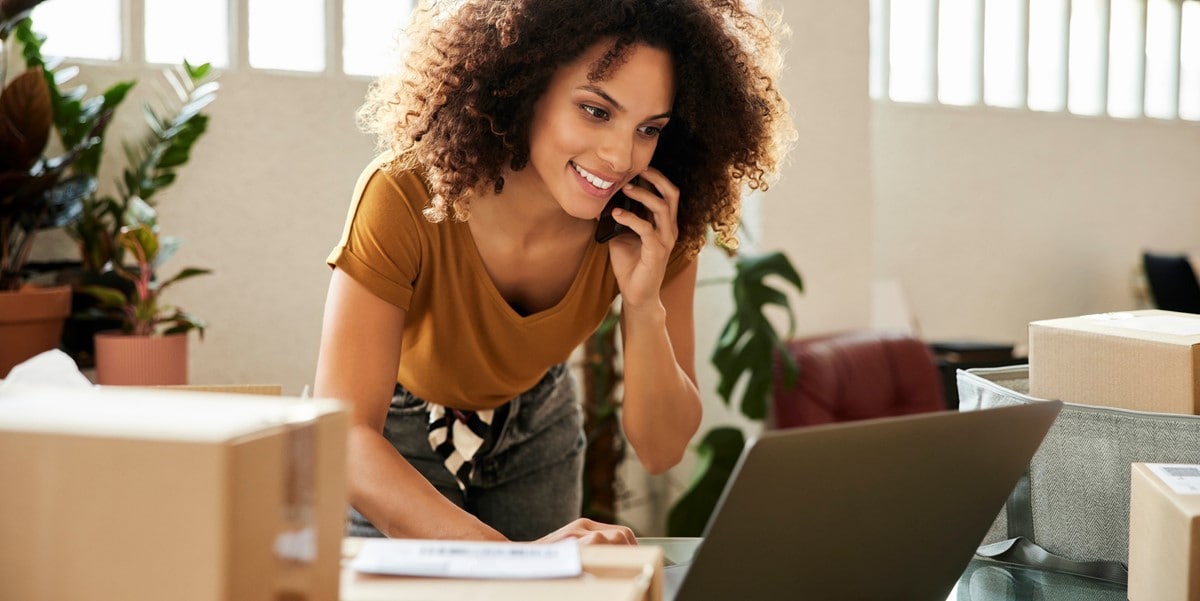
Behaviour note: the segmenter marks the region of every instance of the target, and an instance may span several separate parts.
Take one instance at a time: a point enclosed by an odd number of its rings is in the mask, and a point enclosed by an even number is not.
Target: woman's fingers
[[[655,203],[663,206],[664,211],[654,211],[656,223],[669,223],[673,225],[676,224],[680,192],[677,186],[658,170],[653,167],[649,167],[639,175],[644,180],[657,190],[657,194],[649,190],[645,190],[646,194],[662,199],[664,203]],[[639,201],[639,197],[629,194],[631,198]],[[642,191],[639,189],[634,193]]]
[[[624,544],[637,545],[636,538],[631,529],[623,526],[600,523],[584,518],[580,518],[538,540],[537,542],[548,543],[572,538],[578,540],[582,544]]]

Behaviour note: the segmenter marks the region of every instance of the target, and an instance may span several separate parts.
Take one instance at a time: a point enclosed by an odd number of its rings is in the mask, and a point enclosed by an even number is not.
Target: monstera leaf
[[[698,461],[692,480],[686,492],[672,507],[668,514],[667,527],[668,536],[696,537],[701,535],[736,465],[745,444],[745,437],[737,427],[716,427],[709,431],[697,447]]]
[[[735,406],[733,395],[739,381],[746,380],[741,399],[737,406],[746,417],[757,420],[764,419],[772,382],[773,358],[778,355],[783,363],[788,383],[794,381],[796,374],[796,363],[784,349],[783,341],[795,331],[795,320],[786,293],[770,285],[767,279],[774,276],[791,285],[799,292],[803,290],[801,278],[786,256],[778,251],[770,254],[742,257],[737,260],[736,271],[732,286],[735,308],[723,328],[711,358],[719,374],[718,393],[728,406]],[[770,305],[775,305],[783,309],[789,318],[788,333],[781,338],[763,310]]]

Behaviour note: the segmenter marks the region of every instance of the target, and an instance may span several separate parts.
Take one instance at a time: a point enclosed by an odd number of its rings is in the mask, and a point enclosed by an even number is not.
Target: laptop
[[[945,601],[1060,411],[1061,402],[1048,402],[960,413],[949,411],[767,432],[747,445],[705,530],[703,540],[691,561],[666,568],[665,595],[671,601],[810,599]]]

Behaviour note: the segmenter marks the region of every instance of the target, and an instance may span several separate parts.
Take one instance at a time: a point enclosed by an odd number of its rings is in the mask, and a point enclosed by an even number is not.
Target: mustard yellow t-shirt
[[[370,163],[358,180],[341,240],[326,260],[329,265],[342,270],[382,299],[406,311],[401,356],[396,380],[419,398],[457,409],[480,410],[495,408],[534,386],[551,366],[562,362],[598,327],[619,291],[605,245],[590,242],[575,280],[559,304],[531,315],[521,315],[504,300],[486,272],[467,224],[450,219],[434,224],[425,219],[421,212],[431,199],[422,177],[410,171],[394,175],[381,168],[385,156]],[[677,248],[668,263],[666,280],[678,274],[688,261]]]

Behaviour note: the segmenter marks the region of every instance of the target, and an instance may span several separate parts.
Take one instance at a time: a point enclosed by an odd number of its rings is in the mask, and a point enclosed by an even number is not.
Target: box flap
[[[311,420],[319,416],[340,410],[340,404],[333,400],[149,389],[70,388],[7,386],[0,390],[0,431],[20,431],[153,440],[171,440],[185,442],[220,443],[286,424]]]
[[[1200,315],[1158,310],[1104,313],[1031,322],[1030,329],[1040,327],[1073,330],[1182,346],[1191,346],[1200,345]]]

